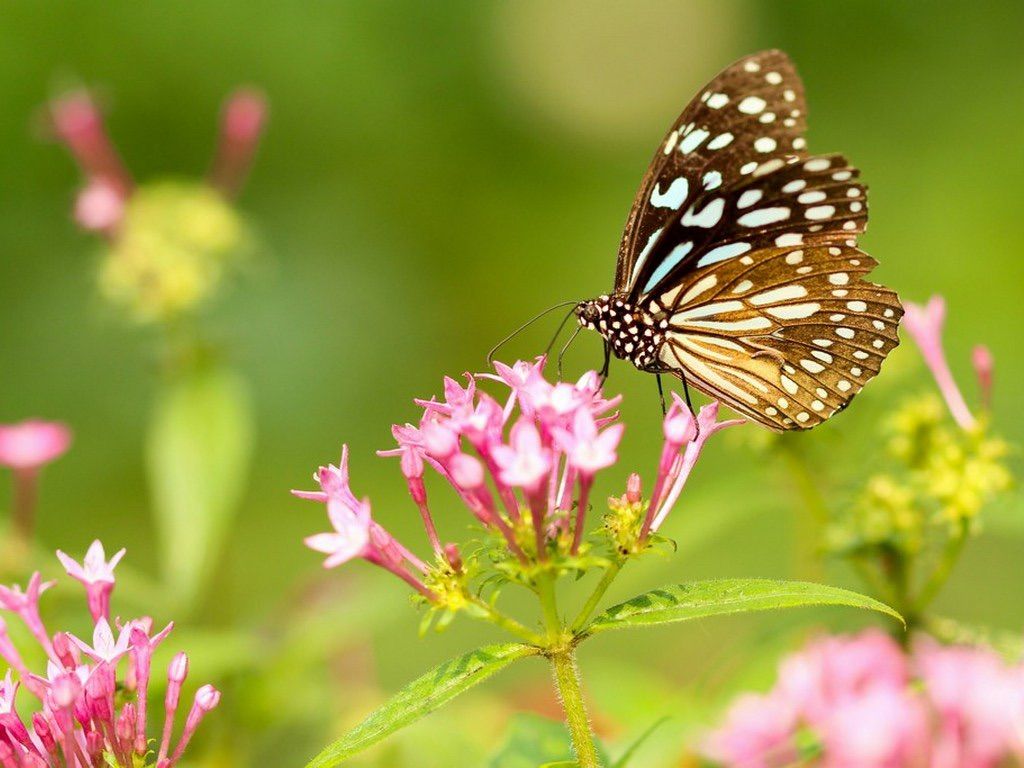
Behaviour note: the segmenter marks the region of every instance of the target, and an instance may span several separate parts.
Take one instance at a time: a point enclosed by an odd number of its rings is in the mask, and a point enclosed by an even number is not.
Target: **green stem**
[[[538,578],[536,587],[541,603],[544,620],[548,635],[548,645],[553,644],[557,642],[561,634],[562,627],[558,612],[554,581],[549,574],[545,573]]]
[[[820,544],[822,531],[827,524],[830,516],[828,505],[815,477],[807,463],[806,459],[794,445],[784,437],[780,442],[782,455],[790,471],[791,476],[804,509],[809,515],[798,516],[796,528],[797,552],[798,561],[796,570],[800,575],[813,579],[818,579],[822,576],[820,560],[817,556],[817,548]]]
[[[575,634],[581,630],[591,616],[609,587],[620,571],[624,564],[624,560],[617,559],[605,570],[604,574],[573,623],[571,631]]]
[[[479,598],[474,598],[473,603],[485,613],[488,620],[500,627],[534,645],[541,646],[545,645],[545,638],[529,629],[515,619],[505,614]]]
[[[962,552],[968,536],[968,522],[963,520],[957,532],[947,543],[940,559],[927,581],[922,587],[914,603],[914,609],[917,614],[922,613],[934,599],[949,577]]]
[[[582,692],[574,650],[569,648],[550,656],[553,670],[575,755],[579,768],[601,768],[593,738]]]

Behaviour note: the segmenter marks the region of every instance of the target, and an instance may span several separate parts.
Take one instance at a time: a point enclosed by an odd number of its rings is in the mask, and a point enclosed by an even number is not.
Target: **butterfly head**
[[[611,296],[604,295],[578,303],[574,311],[581,327],[596,331],[605,339],[614,355],[619,358],[631,361],[636,367],[646,370],[657,361],[658,351],[663,338],[664,324],[649,314],[631,305],[624,296],[617,295]]]

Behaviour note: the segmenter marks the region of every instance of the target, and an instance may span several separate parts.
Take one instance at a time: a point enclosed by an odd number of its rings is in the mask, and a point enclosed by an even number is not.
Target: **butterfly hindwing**
[[[644,178],[628,219],[620,246],[615,285],[617,293],[627,291],[638,263],[646,256],[645,248],[652,243],[668,214],[694,202],[702,193],[709,192],[753,172],[755,167],[769,161],[804,156],[806,108],[802,84],[790,59],[783,52],[772,50],[745,57],[724,70],[699,93],[674,123],[656,153]]]
[[[851,245],[816,245],[766,248],[757,255],[725,261],[696,270],[687,290],[663,295],[664,305],[652,298],[650,309],[669,320],[660,361],[672,372],[684,371],[688,381],[753,419],[775,429],[810,428],[842,409],[878,370],[887,353],[898,344],[897,327],[903,310],[895,293],[863,279],[877,262]]]

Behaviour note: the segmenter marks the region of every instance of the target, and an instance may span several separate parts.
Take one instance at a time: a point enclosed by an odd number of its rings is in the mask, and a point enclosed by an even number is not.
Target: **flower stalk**
[[[583,695],[574,649],[570,648],[549,655],[555,680],[572,743],[574,754],[580,768],[599,768],[600,764]]]

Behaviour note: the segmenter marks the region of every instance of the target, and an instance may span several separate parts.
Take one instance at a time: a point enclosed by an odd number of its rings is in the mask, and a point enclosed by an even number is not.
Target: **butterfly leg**
[[[700,425],[697,419],[697,415],[692,403],[690,392],[685,373],[681,368],[679,374],[683,386],[685,401],[690,413],[693,418],[696,431],[694,439],[700,435]]]
[[[604,359],[602,368],[599,374],[601,385],[605,383],[609,375],[610,367],[611,349],[609,344],[605,341],[604,348]]]
[[[662,378],[660,373],[655,374],[663,416],[666,415],[667,411],[664,393]]]

